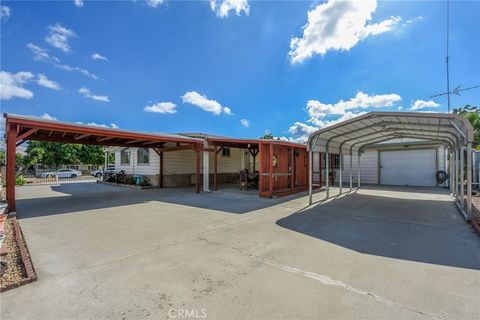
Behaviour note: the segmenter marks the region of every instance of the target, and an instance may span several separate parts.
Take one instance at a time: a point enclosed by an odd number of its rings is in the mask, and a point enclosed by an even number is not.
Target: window
[[[340,165],[340,158],[339,154],[329,154],[329,162],[330,160],[329,166],[330,170],[332,167],[332,163],[334,169],[339,169]],[[322,159],[321,158],[322,164],[322,168],[325,169],[326,167],[326,157],[325,153],[321,153]]]
[[[121,150],[120,158],[122,166],[123,165],[129,165],[130,163],[130,151],[126,150]]]
[[[137,163],[140,165],[148,165],[149,163],[149,150],[147,149],[142,148],[137,150]]]
[[[230,157],[230,148],[225,148],[225,146],[222,150],[222,156],[225,157]]]

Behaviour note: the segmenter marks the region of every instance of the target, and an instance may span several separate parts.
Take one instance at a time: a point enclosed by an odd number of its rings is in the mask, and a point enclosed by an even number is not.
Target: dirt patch
[[[15,232],[13,223],[13,219],[9,218],[5,223],[5,234],[6,238],[5,241],[8,252],[6,255],[1,257],[0,260],[6,264],[6,268],[3,275],[0,278],[0,288],[2,291],[13,284],[20,283],[26,276],[25,270],[18,245],[15,238]]]
[[[4,233],[6,237],[4,240],[8,253],[0,258],[0,260],[5,267],[4,272],[0,277],[0,292],[5,291],[36,280],[36,274],[33,268],[27,248],[25,244],[21,230],[16,218],[12,217],[7,219],[5,222],[5,226]]]

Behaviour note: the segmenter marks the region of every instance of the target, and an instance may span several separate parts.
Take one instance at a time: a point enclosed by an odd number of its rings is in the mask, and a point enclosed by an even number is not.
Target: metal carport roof
[[[330,153],[339,154],[341,164],[344,155],[350,155],[350,189],[352,189],[352,156],[357,157],[358,188],[360,185],[360,155],[365,148],[371,145],[397,138],[410,138],[426,140],[443,143],[449,149],[449,177],[450,191],[455,198],[461,211],[468,221],[471,215],[471,192],[472,174],[471,170],[472,160],[471,146],[474,136],[474,130],[469,120],[457,114],[437,113],[405,112],[370,112],[365,114],[316,131],[310,135],[307,144],[311,164],[314,152],[326,153],[326,196],[329,197],[328,173],[328,157]],[[313,166],[310,165],[309,180],[309,203],[312,204],[313,176]],[[339,168],[340,179],[342,182],[342,164]],[[342,184],[340,184],[340,193],[342,193]],[[467,188],[465,195],[465,179]]]
[[[439,141],[444,142],[450,146],[462,144],[473,141],[473,128],[469,121],[463,117],[455,114],[435,113],[403,112],[371,112],[352,119],[321,129],[311,134],[308,140],[307,148],[314,152],[323,152],[347,154],[355,154],[362,150],[365,146],[396,138],[405,137]]]

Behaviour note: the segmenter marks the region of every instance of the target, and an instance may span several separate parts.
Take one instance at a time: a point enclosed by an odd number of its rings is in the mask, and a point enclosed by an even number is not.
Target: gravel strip
[[[7,263],[7,267],[4,273],[0,278],[0,289],[4,289],[9,286],[22,282],[22,280],[26,278],[26,273],[24,269],[18,246],[16,242],[15,237],[14,229],[12,220],[10,217],[5,223],[5,231],[6,239],[4,240],[8,249],[7,255],[0,257],[0,261],[3,261]]]

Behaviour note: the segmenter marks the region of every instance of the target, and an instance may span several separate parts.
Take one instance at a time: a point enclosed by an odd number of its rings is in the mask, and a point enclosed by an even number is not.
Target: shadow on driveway
[[[293,214],[277,221],[277,225],[288,229],[362,253],[399,259],[456,267],[475,269],[480,269],[480,242],[477,235],[466,224],[452,201],[445,195],[437,195],[438,199],[431,200],[435,195],[420,197],[409,199],[407,194],[400,194],[399,198],[370,194],[354,193],[329,202],[325,202]],[[379,194],[385,190],[378,190]]]
[[[242,214],[276,205],[302,196],[305,194],[298,194],[275,199],[260,198],[255,192],[238,190],[233,188],[227,188],[214,192],[196,194],[193,188],[171,188],[140,190],[126,187],[92,183],[80,183],[76,184],[63,184],[47,186],[29,186],[17,188],[17,213],[19,218],[26,218],[108,208],[127,206],[155,201],[163,203],[168,203],[198,208],[214,210],[235,214]]]

